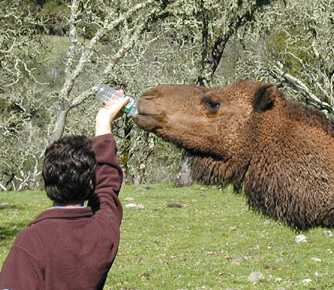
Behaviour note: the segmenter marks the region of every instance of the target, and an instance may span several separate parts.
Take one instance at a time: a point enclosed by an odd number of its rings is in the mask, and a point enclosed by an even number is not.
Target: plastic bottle
[[[100,84],[97,88],[96,95],[96,99],[102,102],[105,102],[112,99],[116,101],[124,99],[127,96],[122,96],[117,94],[117,90],[109,86],[104,84]],[[130,97],[129,101],[123,109],[123,111],[128,115],[126,116],[132,117],[136,115],[137,113],[137,104],[136,100],[132,97]]]

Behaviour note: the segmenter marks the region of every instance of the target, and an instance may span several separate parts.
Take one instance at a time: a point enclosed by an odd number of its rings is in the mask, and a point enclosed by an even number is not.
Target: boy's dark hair
[[[68,136],[60,139],[51,144],[45,151],[45,155],[42,174],[44,179],[45,189],[49,198],[57,204],[62,204],[79,203],[93,197],[95,188],[95,175],[96,163],[95,154],[92,149],[90,139],[84,136]]]

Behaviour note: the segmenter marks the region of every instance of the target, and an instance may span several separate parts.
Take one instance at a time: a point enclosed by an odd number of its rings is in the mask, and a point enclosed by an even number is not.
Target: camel
[[[281,91],[273,85],[251,80],[241,80],[223,88],[207,88],[188,85],[160,85],[145,92],[140,98],[138,104],[138,114],[134,120],[138,126],[186,149],[193,158],[192,166],[195,178],[209,184],[233,184],[236,190],[244,192],[249,206],[259,212],[282,222],[295,229],[304,230],[317,226],[334,227],[334,124],[325,117],[322,113],[285,99]]]

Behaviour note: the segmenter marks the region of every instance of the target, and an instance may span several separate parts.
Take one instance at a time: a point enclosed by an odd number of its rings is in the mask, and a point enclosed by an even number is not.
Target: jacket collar
[[[85,217],[89,217],[93,215],[93,213],[90,207],[82,207],[78,208],[51,208],[46,210],[39,215],[34,221],[30,223],[30,225],[35,224],[44,220],[49,219],[73,219]]]

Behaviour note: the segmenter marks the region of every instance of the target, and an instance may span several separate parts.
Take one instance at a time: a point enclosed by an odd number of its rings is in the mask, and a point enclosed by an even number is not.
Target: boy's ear
[[[274,106],[276,97],[278,92],[277,93],[278,89],[271,84],[265,84],[267,85],[263,85],[256,91],[253,103],[253,108],[255,112],[263,112],[269,110]]]

